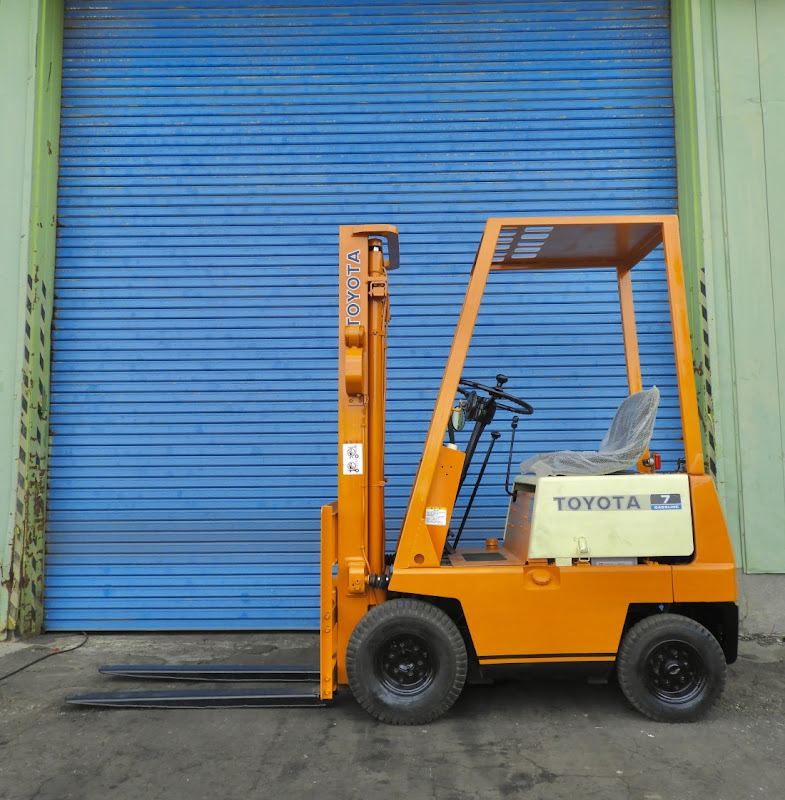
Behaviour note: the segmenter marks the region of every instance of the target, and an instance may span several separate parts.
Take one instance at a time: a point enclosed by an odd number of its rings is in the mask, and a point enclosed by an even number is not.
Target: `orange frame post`
[[[663,221],[663,240],[673,340],[687,470],[690,475],[701,475],[705,473],[704,459],[701,440],[697,396],[694,375],[694,367],[691,348],[687,305],[677,216],[668,216]]]
[[[471,273],[469,283],[425,442],[422,458],[416,476],[397,546],[394,568],[439,566],[442,551],[436,552],[433,542],[438,535],[435,531],[433,538],[426,521],[426,506],[437,471],[443,446],[444,434],[454,401],[490,270],[494,249],[500,228],[498,221],[488,220]]]

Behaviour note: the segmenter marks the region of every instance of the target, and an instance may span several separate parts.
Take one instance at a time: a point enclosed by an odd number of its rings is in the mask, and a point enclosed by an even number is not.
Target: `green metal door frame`
[[[0,640],[8,635],[29,636],[40,632],[43,618],[45,521],[46,515],[50,345],[56,237],[56,216],[63,30],[63,0],[41,0],[36,4],[15,4],[15,10],[4,3],[0,15],[7,15],[4,20],[5,36],[27,38],[28,52],[35,52],[34,95],[32,113],[16,119],[17,124],[24,126],[24,139],[32,138],[32,148],[25,151],[24,157],[31,159],[31,169],[25,164],[25,184],[22,200],[29,198],[29,220],[21,235],[27,246],[19,249],[20,258],[27,257],[26,279],[22,291],[0,301],[5,306],[13,305],[12,316],[25,326],[17,334],[17,347],[21,352],[21,385],[14,381],[11,388],[18,420],[15,426],[19,446],[12,449],[15,490],[11,497],[12,509],[10,529],[0,532],[5,539],[0,558],[2,573],[0,584]],[[21,96],[30,77],[22,63],[10,79],[18,81]],[[24,305],[20,314],[17,305],[22,296]],[[11,153],[11,158],[23,158],[21,153]],[[14,14],[21,7],[25,13]]]
[[[715,93],[707,90],[716,81],[717,57],[713,31],[715,27],[714,0],[671,0],[671,18],[677,163],[678,205],[685,271],[690,307],[690,321],[704,449],[707,456],[707,469],[715,476],[737,556],[742,553],[741,540],[738,477],[736,466],[736,432],[733,421],[734,400],[727,390],[733,383],[732,364],[719,357],[712,363],[711,345],[719,355],[727,352],[727,344],[718,330],[718,319],[729,315],[722,231],[724,227],[723,189],[718,162],[721,134]]]
[[[781,145],[785,132],[785,52],[780,44],[785,33],[785,5],[779,0],[672,0],[672,13],[679,198],[686,267],[691,279],[696,371],[701,378],[701,409],[707,436],[716,431],[716,476],[726,515],[745,573],[785,572],[785,265],[782,254],[785,250],[785,158]]]

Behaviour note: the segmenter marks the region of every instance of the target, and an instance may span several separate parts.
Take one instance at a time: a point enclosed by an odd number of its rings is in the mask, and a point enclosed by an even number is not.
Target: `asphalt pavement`
[[[106,663],[315,663],[318,642],[313,634],[159,635],[89,636],[79,648],[82,636],[46,635],[25,643],[0,644],[0,676],[22,669],[0,681],[0,797],[4,800],[229,800],[249,798],[459,800],[494,800],[498,798],[630,800],[736,800],[785,797],[785,644],[782,637],[760,635],[742,640],[739,661],[730,668],[726,692],[707,718],[696,723],[676,725],[650,722],[628,706],[615,683],[533,680],[467,688],[448,716],[426,726],[394,727],[375,722],[344,692],[330,708],[288,709],[115,710],[68,707],[63,698],[73,692],[139,688],[128,681],[98,676],[97,667]],[[27,666],[56,649],[62,652]]]

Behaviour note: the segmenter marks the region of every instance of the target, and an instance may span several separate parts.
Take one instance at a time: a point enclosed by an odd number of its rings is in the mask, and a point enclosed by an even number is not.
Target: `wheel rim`
[[[420,692],[433,682],[436,672],[435,658],[425,639],[412,634],[400,634],[388,638],[377,651],[375,662],[375,671],[378,679],[383,686],[394,693],[404,695]]]
[[[703,659],[693,645],[680,641],[667,641],[656,646],[649,652],[644,665],[644,679],[650,692],[661,701],[671,704],[681,704],[690,702],[703,692],[707,682],[707,675]]]

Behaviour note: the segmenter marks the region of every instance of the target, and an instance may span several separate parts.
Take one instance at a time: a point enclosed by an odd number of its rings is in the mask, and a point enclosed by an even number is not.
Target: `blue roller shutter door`
[[[50,630],[262,629],[315,627],[317,616],[318,507],[335,498],[336,436],[337,225],[348,222],[385,221],[400,226],[403,267],[392,278],[387,467],[390,537],[397,533],[477,242],[486,217],[521,214],[672,213],[676,207],[668,2],[336,3],[106,0],[100,4],[67,0],[52,399],[46,621]],[[516,460],[542,449],[589,447],[599,439],[625,389],[616,302],[606,276],[576,275],[567,290],[535,274],[517,285],[495,281],[489,289],[465,375],[487,383],[498,370],[510,375],[509,388],[537,408],[519,427]],[[638,322],[647,382],[659,384],[663,396],[654,443],[672,467],[681,450],[665,292],[655,260],[636,280]],[[499,535],[504,515],[507,420],[498,417],[503,435],[466,536]]]

